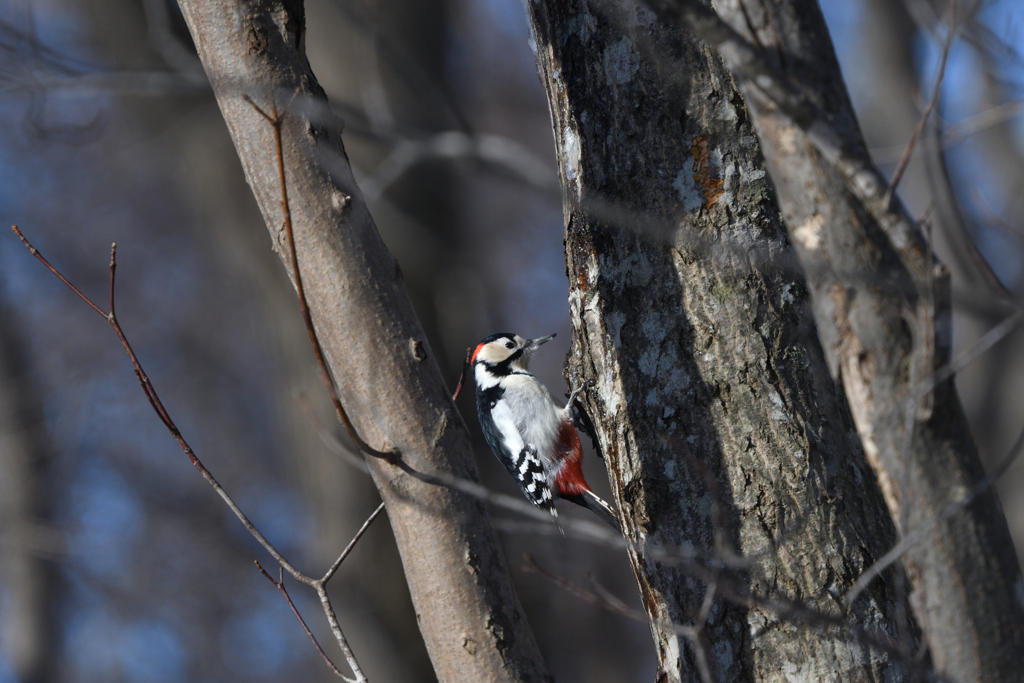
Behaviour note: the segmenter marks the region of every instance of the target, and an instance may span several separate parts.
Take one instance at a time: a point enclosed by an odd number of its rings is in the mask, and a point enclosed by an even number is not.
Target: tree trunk
[[[807,603],[823,615],[875,628],[913,649],[913,626],[900,622],[906,606],[890,583],[878,582],[848,610],[842,597],[859,575],[894,542],[893,526],[819,345],[804,277],[794,262],[753,128],[730,76],[714,52],[655,20],[646,9],[590,0],[542,0],[529,3],[539,70],[548,94],[563,186],[567,264],[574,329],[574,356],[594,385],[585,399],[632,545],[630,556],[648,614],[660,661],[659,681],[778,679],[780,671],[799,680],[871,681],[900,677],[903,663],[869,647],[843,627],[795,622],[765,601]],[[674,548],[695,553],[699,560],[681,566],[666,555]],[[696,616],[709,589],[717,594],[705,624]],[[704,632],[683,643],[678,626],[693,625]],[[723,561],[744,557],[742,573],[725,570]]]
[[[0,574],[4,603],[0,625],[0,643],[6,661],[16,680],[22,683],[42,683],[53,679],[56,667],[54,628],[52,611],[56,582],[53,564],[47,558],[62,552],[57,534],[49,525],[50,494],[53,483],[50,468],[52,448],[44,427],[41,402],[35,387],[27,379],[28,370],[27,355],[18,338],[19,329],[12,310],[0,299]]]
[[[985,476],[951,377],[927,393],[920,388],[948,361],[951,342],[949,284],[945,269],[935,259],[919,230],[910,230],[911,244],[895,241],[886,222],[913,223],[897,200],[880,221],[877,209],[851,193],[846,179],[819,154],[802,131],[787,120],[751,84],[741,80],[741,89],[750,104],[750,117],[759,136],[798,257],[808,275],[816,321],[833,375],[842,379],[865,451],[882,487],[892,518],[904,536],[932,522],[947,506],[965,498]],[[1024,588],[1010,533],[994,490],[987,489],[957,515],[941,521],[902,557],[913,588],[912,604],[938,670],[958,681],[1017,681],[1024,644]],[[720,15],[749,40],[751,28],[775,66],[795,81],[801,95],[829,115],[847,151],[866,158],[865,147],[822,16],[815,0],[747,0],[719,0]],[[870,196],[880,204],[881,192]]]
[[[340,137],[340,122],[330,116],[325,98],[303,54],[304,18],[301,2],[222,4],[189,0],[180,4],[254,193],[280,254],[288,264],[282,233],[281,187],[271,126],[242,97],[248,96],[268,113],[274,107],[283,114],[283,149],[298,260],[316,329],[344,402],[360,435],[377,450],[395,449],[412,468],[476,480],[469,438],[403,287],[398,265],[382,243],[355,182]],[[383,461],[370,458],[371,472],[387,507],[427,649],[440,681],[528,681],[551,680],[515,594],[485,507],[480,501],[446,488],[422,483]]]

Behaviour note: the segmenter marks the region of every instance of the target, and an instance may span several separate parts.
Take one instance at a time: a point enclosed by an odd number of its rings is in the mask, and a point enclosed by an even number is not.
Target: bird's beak
[[[533,352],[542,345],[554,338],[557,334],[552,334],[547,336],[529,340],[524,348],[525,353],[531,356]]]

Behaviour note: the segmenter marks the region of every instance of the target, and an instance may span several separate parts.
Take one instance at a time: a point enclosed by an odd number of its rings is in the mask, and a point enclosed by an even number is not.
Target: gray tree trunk
[[[589,0],[540,0],[529,3],[539,70],[548,95],[563,185],[567,264],[574,329],[574,352],[584,376],[596,382],[585,399],[632,545],[630,556],[651,623],[660,663],[659,681],[791,679],[849,681],[900,680],[907,664],[865,644],[845,628],[795,621],[767,601],[804,603],[824,615],[877,629],[913,651],[914,628],[900,618],[908,609],[891,582],[877,582],[848,610],[842,598],[860,574],[894,542],[893,526],[819,343],[803,274],[796,266],[753,128],[731,76],[714,53],[639,7]],[[702,560],[681,566],[664,555],[670,548],[694,552]],[[709,589],[717,593],[705,625],[697,615]],[[704,635],[683,640],[677,625],[702,627]],[[727,570],[722,562],[743,557],[742,570]]]
[[[803,131],[781,116],[753,84],[740,80],[797,253],[808,275],[816,321],[833,375],[842,380],[863,445],[898,529],[905,536],[931,523],[949,505],[959,502],[985,477],[952,378],[925,393],[920,389],[949,359],[951,313],[948,278],[918,229],[907,231],[912,243],[902,244],[892,237],[891,223],[913,224],[898,200],[880,216],[881,192],[854,197],[845,178],[817,152]],[[912,587],[912,604],[937,669],[958,681],[1019,681],[1024,643],[1024,584],[1006,521],[994,490],[988,488],[958,514],[941,521],[902,556]],[[757,1],[719,0],[718,11],[740,33],[764,46],[766,58],[794,81],[802,97],[827,113],[849,154],[868,157],[822,15],[815,0],[763,0]]]
[[[283,147],[299,264],[313,318],[330,367],[357,430],[368,443],[380,450],[395,449],[411,467],[473,480],[477,477],[468,436],[403,287],[398,265],[382,243],[353,178],[340,137],[340,123],[329,115],[325,98],[303,54],[304,18],[301,2],[224,4],[188,0],[180,4],[254,193],[276,245],[283,245],[281,193],[271,126],[242,98],[248,96],[267,112],[275,105],[284,114]],[[371,458],[368,463],[387,508],[426,646],[439,681],[533,681],[550,680],[510,580],[504,558],[482,502],[463,494],[415,480],[388,463]],[[287,265],[287,251],[278,247]]]

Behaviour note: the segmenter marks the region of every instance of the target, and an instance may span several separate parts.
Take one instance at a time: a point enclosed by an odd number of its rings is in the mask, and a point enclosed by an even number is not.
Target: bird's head
[[[555,337],[554,334],[534,339],[526,339],[511,333],[497,333],[487,337],[478,344],[472,355],[472,364],[476,365],[482,363],[492,367],[508,362],[513,369],[526,371],[531,357],[538,347]]]

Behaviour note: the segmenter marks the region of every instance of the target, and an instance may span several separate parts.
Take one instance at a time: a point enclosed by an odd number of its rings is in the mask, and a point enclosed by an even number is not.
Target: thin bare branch
[[[354,548],[357,543],[373,522],[385,508],[383,501],[367,519],[360,528],[346,547],[325,574],[318,582],[326,584],[333,576],[346,558]]]
[[[920,383],[908,400],[908,405],[918,401],[933,390],[939,385],[957,374],[990,349],[1024,322],[1024,310],[1019,309],[992,328],[975,342],[972,346],[958,354],[955,358],[938,369],[928,378]]]
[[[312,581],[308,584],[315,589],[336,640],[356,678],[352,683],[365,683],[366,679],[341,628],[326,589],[327,584],[373,522],[385,508],[383,501],[357,531],[352,539],[322,578]],[[282,592],[306,633],[326,663],[333,672],[347,681],[352,681],[341,674],[313,636],[292,602],[283,584],[283,577],[277,582],[256,562],[257,568]]]
[[[99,307],[61,274],[58,270],[47,261],[41,254],[25,237],[21,232],[17,225],[12,225],[12,230],[18,237],[31,254],[43,263],[45,267],[69,288],[97,313],[105,318],[108,318],[108,313]]]
[[[937,142],[942,148],[948,148],[970,136],[1013,119],[1024,112],[1024,100],[1012,100],[992,107],[950,126],[938,137]],[[896,162],[901,156],[907,145],[894,145],[870,149],[872,157],[879,163]]]
[[[577,585],[543,567],[532,554],[527,553],[524,557],[523,571],[539,574],[567,592],[587,602],[598,606],[610,612],[615,613],[646,624],[648,620],[647,614],[639,610],[631,608],[618,598],[612,595],[602,588],[601,591],[588,589]],[[692,632],[691,628],[684,626],[679,626],[681,635],[689,636]]]
[[[518,513],[538,522],[544,533],[548,531],[557,533],[557,527],[551,525],[550,514],[534,506],[524,499],[491,490],[477,482],[452,476],[441,472],[427,472],[418,470],[401,458],[393,463],[407,474],[425,483],[449,488],[474,497],[493,506]],[[620,535],[604,527],[585,519],[572,519],[562,518],[561,522],[566,529],[572,529],[578,538],[604,539],[614,541],[618,539],[618,547],[622,547]],[[342,456],[345,462],[365,473],[369,473],[364,464],[349,457],[350,453],[337,439],[316,417],[307,407],[307,414],[317,430],[318,435],[328,448]],[[495,520],[495,528],[502,528],[502,522]]]
[[[335,612],[328,596],[325,584],[319,583],[316,588],[318,596],[332,631],[344,655],[356,678],[359,683],[366,683],[367,680],[361,670],[353,652],[350,647],[342,631]]]
[[[472,347],[468,347],[463,367],[456,387],[452,396],[453,400],[457,400],[460,394],[468,371],[472,362],[472,354],[473,350]]]
[[[397,76],[411,92],[415,93],[423,108],[449,112],[460,130],[470,131],[472,126],[456,99],[445,84],[429,74],[418,61],[405,51],[402,46],[389,39],[376,20],[369,16],[365,8],[358,3],[337,0],[332,4],[345,15],[360,35],[372,37],[372,41],[365,41],[365,49],[379,51],[379,56],[389,73]],[[369,118],[366,112],[361,113]]]
[[[0,91],[7,97],[26,94],[35,95],[53,90],[83,94],[116,92],[145,96],[161,96],[194,94],[209,90],[209,84],[202,70],[176,69],[172,71],[146,68],[113,69],[101,64],[83,60],[48,47],[33,28],[23,29],[6,20],[0,20],[0,51],[5,59],[3,76],[0,80]],[[33,121],[32,125],[44,134],[51,132],[50,128]],[[79,132],[89,127],[71,127]]]
[[[243,95],[244,100],[271,125],[274,135],[277,163],[281,192],[280,206],[282,210],[285,233],[288,245],[290,264],[299,301],[301,312],[317,361],[322,381],[331,398],[338,416],[352,440],[362,452],[368,455],[390,461],[397,459],[399,454],[393,451],[382,451],[375,449],[365,442],[357,432],[341,402],[334,380],[329,371],[322,348],[313,323],[305,292],[299,267],[285,173],[283,146],[281,132],[283,117],[279,115],[275,104],[269,114],[257,105],[248,95]]]
[[[539,574],[572,595],[606,610],[645,624],[649,624],[649,617],[646,613],[631,608],[596,582],[592,577],[587,577],[592,589],[581,587],[541,566],[532,555],[526,554],[523,570]],[[711,665],[708,655],[710,647],[703,629],[707,615],[703,609],[694,626],[673,623],[672,628],[690,643],[694,653],[702,683],[716,683],[718,678]],[[705,604],[709,612],[714,597],[714,589],[710,587],[705,594]]]
[[[112,304],[110,312],[105,312],[86,296],[54,267],[24,236],[16,226],[12,226],[13,231],[17,234],[30,253],[66,285],[98,314],[105,318],[115,332],[130,359],[137,377],[152,407],[194,466],[224,501],[249,532],[277,562],[297,580],[312,586],[313,579],[305,575],[292,565],[262,534],[248,518],[199,459],[185,439],[168,413],[143,368],[116,318]],[[114,277],[116,269],[116,249],[112,246],[110,266],[110,293],[113,305],[114,287]]]
[[[676,566],[707,585],[714,585],[716,594],[733,604],[770,613],[781,619],[786,619],[812,626],[841,629],[857,642],[891,656],[912,672],[927,680],[952,682],[937,673],[885,633],[879,630],[852,623],[842,616],[826,613],[798,601],[784,598],[767,598],[754,594],[745,580],[734,572],[727,571],[724,566],[708,563],[685,549],[669,549],[649,547],[645,551],[648,559]],[[564,587],[574,595],[617,613],[648,623],[648,616],[629,609],[596,593],[576,586],[542,568],[528,556],[530,564],[523,569],[536,571]],[[496,520],[495,526],[506,531],[536,535],[554,535],[558,533],[549,525],[528,522],[511,523]],[[621,537],[615,542],[610,531],[605,531],[605,538],[574,536],[583,540],[621,548]],[[697,627],[673,624],[673,629],[682,636],[689,638],[697,636]]]
[[[717,584],[712,583],[707,586],[701,608],[696,621],[697,627],[702,628],[707,621],[717,592]]]
[[[578,586],[543,567],[533,556],[527,554],[523,570],[537,572],[543,577],[568,593],[617,614],[621,614],[643,624],[648,624],[649,618],[647,614],[637,609],[633,609],[621,600],[612,595],[590,577],[589,582],[598,589],[591,590]],[[718,677],[712,667],[708,653],[712,646],[702,628],[708,617],[706,610],[702,610],[695,626],[687,626],[673,623],[672,628],[689,642],[694,652],[701,683],[718,683]],[[714,589],[710,586],[705,596],[705,602],[709,611],[714,600]]]
[[[16,226],[11,227],[32,254],[94,310],[105,318],[113,328],[129,356],[141,385],[153,408],[195,467],[209,483],[250,533],[278,563],[298,581],[314,588],[317,592],[333,632],[356,678],[351,680],[343,676],[321,649],[292,602],[283,585],[283,580],[277,581],[270,577],[257,562],[259,569],[285,596],[290,606],[323,658],[334,672],[345,680],[355,683],[365,683],[366,679],[338,623],[337,618],[326,592],[326,584],[372,522],[384,508],[383,502],[364,524],[323,578],[315,580],[296,569],[258,530],[194,453],[167,412],[127,339],[116,318],[114,306],[115,297],[116,245],[112,245],[110,264],[110,286],[111,312],[103,311],[60,273],[24,236]]]
[[[284,584],[284,580],[283,573],[280,574],[279,579],[274,579],[260,564],[256,559],[255,565],[265,578],[267,578],[284,597],[292,611],[298,620],[307,636],[314,646],[320,656],[332,672],[343,680],[350,683],[356,683],[356,681],[345,676],[337,667],[324,651],[311,631],[293,602]]]
[[[950,5],[950,16],[948,34],[943,46],[939,68],[931,96],[916,124],[912,134],[894,171],[884,196],[884,203],[887,207],[908,165],[918,139],[938,100],[941,90],[950,49],[956,35],[956,0],[951,0]]]
[[[1010,120],[1020,115],[1024,110],[1024,100],[1017,99],[1002,103],[971,116],[948,128],[943,134],[941,139],[944,146],[948,146],[977,133]]]

